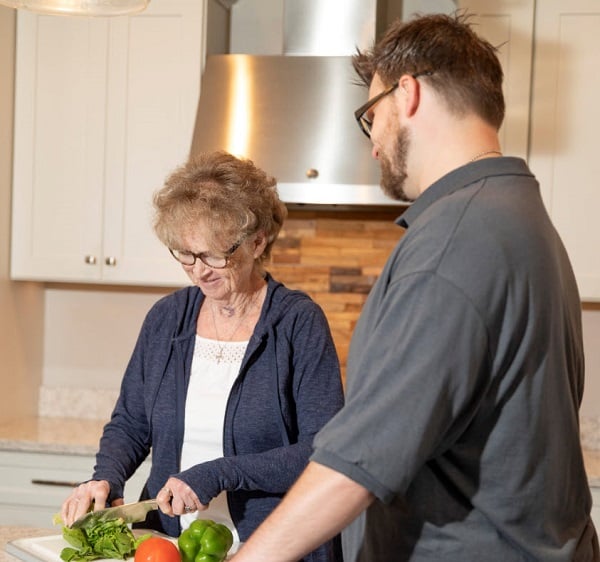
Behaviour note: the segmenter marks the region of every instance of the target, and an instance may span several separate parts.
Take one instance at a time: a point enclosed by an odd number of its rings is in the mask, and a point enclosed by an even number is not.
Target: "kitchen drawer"
[[[69,493],[71,488],[90,478],[95,462],[95,455],[82,455],[0,451],[0,525],[25,525],[45,527],[52,527],[52,516],[58,512],[62,503]],[[137,501],[150,469],[150,462],[145,462],[127,483],[125,491],[125,502]]]

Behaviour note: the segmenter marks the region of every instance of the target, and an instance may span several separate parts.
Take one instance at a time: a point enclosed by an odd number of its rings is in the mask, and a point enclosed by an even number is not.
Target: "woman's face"
[[[204,264],[200,259],[196,259],[193,266],[182,266],[193,284],[199,287],[206,297],[216,300],[225,301],[236,294],[252,291],[255,283],[255,276],[258,271],[256,264],[256,260],[262,253],[266,244],[265,238],[260,234],[253,234],[244,238],[239,246],[230,256],[226,267],[221,269],[212,268]],[[196,254],[203,253],[214,253],[209,250],[207,231],[205,226],[200,226],[182,237],[182,249]],[[231,240],[229,248],[240,240]]]

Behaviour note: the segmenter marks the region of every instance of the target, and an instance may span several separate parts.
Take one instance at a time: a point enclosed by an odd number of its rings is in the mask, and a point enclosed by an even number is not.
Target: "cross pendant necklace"
[[[222,342],[230,342],[242,324],[244,320],[253,307],[256,300],[256,295],[247,308],[240,317],[238,322],[233,330],[227,339],[223,340],[220,339],[218,332],[215,313],[214,309],[214,305],[211,305],[211,309],[214,329],[215,333],[218,350],[214,357],[218,365],[224,358],[224,346]]]

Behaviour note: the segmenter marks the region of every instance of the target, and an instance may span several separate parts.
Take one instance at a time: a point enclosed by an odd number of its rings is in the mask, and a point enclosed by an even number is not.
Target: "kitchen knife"
[[[100,522],[122,518],[126,524],[144,521],[148,512],[158,509],[158,505],[156,499],[152,499],[143,501],[131,503],[95,511],[91,511],[85,514],[72,523],[71,528],[88,528]]]

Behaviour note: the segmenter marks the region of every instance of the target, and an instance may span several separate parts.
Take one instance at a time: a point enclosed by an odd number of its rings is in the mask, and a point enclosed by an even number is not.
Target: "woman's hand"
[[[105,508],[107,499],[110,491],[110,486],[108,482],[104,480],[92,480],[77,486],[61,506],[61,515],[64,525],[69,526],[77,519],[86,513],[93,502],[95,511]],[[123,505],[123,498],[113,501],[112,506]]]
[[[206,510],[208,506],[202,504],[191,487],[181,480],[171,477],[159,491],[156,497],[159,507],[163,513],[172,517],[178,515]]]

